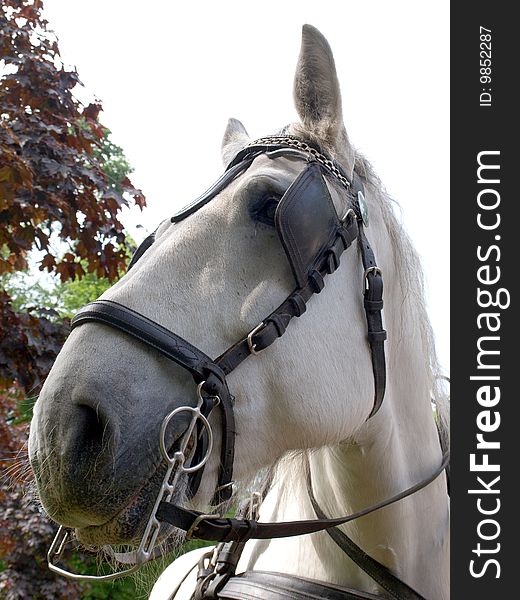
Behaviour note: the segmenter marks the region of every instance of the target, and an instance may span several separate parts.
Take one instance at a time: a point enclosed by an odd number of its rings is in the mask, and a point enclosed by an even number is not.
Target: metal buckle
[[[202,514],[196,518],[188,530],[185,537],[186,541],[190,540],[197,529],[201,521],[208,519],[211,520],[216,520],[222,518],[220,515]]]
[[[352,216],[352,218],[356,218],[356,214],[353,208],[348,208],[340,220],[343,225],[344,225],[349,217]]]
[[[368,290],[368,276],[370,273],[374,273],[375,275],[380,274],[378,275],[382,276],[382,272],[381,268],[376,266],[371,266],[373,267],[370,267],[365,270],[363,279],[364,283],[364,290]]]
[[[253,343],[252,339],[255,334],[264,327],[264,323],[262,322],[257,326],[248,334],[247,338],[247,342],[250,354],[255,355],[260,354],[261,350],[257,351],[256,348],[256,344],[253,344]]]

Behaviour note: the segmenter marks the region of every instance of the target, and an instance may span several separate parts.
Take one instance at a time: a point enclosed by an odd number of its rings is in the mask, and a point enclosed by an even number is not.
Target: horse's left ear
[[[236,154],[250,142],[249,136],[244,126],[239,120],[230,117],[223,138],[221,152],[224,165],[226,167]]]
[[[336,153],[340,154],[349,163],[347,167],[352,168],[353,153],[350,147],[343,122],[341,93],[333,55],[327,39],[312,25],[304,25],[302,32],[302,43],[294,81],[294,98],[296,107],[306,133],[320,142],[325,144]]]

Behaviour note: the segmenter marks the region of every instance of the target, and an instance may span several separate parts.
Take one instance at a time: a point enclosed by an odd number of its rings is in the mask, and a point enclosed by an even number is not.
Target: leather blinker
[[[341,224],[338,217],[328,189],[321,172],[318,162],[311,162],[307,168],[300,174],[288,189],[281,200],[276,210],[275,221],[277,231],[287,256],[298,287],[303,287],[307,283],[312,272],[320,262],[324,254],[330,247]]]

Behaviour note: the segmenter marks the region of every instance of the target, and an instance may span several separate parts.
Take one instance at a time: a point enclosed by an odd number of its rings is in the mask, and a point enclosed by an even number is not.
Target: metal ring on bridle
[[[162,423],[160,433],[160,450],[163,457],[172,466],[175,462],[179,462],[180,469],[184,472],[189,473],[195,472],[205,465],[210,456],[213,445],[213,435],[211,427],[208,420],[200,411],[199,407],[182,406],[174,410],[166,416]],[[185,457],[183,449],[174,453],[173,457],[169,455],[165,439],[166,429],[172,418],[183,412],[190,412],[193,416],[193,420],[187,432],[186,441],[193,434],[193,427],[197,419],[200,419],[208,435],[208,442],[206,452],[202,459],[195,465],[188,467],[184,466]]]

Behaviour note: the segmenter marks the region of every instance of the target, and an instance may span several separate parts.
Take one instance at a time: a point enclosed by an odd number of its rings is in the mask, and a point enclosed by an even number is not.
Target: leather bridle
[[[246,359],[263,351],[285,332],[291,320],[302,315],[310,298],[323,290],[327,277],[339,267],[341,255],[356,239],[364,271],[364,307],[367,325],[367,340],[372,362],[374,385],[374,400],[368,419],[379,411],[385,392],[386,376],[384,342],[387,337],[382,325],[383,293],[383,277],[364,231],[367,221],[363,182],[355,172],[350,180],[341,167],[310,143],[291,136],[273,136],[255,141],[237,154],[219,180],[203,195],[171,219],[173,223],[182,221],[200,209],[248,169],[255,159],[262,154],[300,156],[307,164],[279,201],[275,215],[275,226],[295,279],[295,287],[291,294],[259,324],[214,360],[175,333],[132,309],[111,300],[98,300],[81,309],[72,320],[72,329],[93,321],[110,326],[142,342],[190,372],[197,386],[197,407],[179,407],[165,418],[161,432],[161,451],[169,466],[135,559],[137,566],[154,557],[154,546],[162,520],[188,532],[188,537],[244,544],[249,538],[262,539],[304,534],[331,528],[388,505],[426,486],[444,470],[448,460],[445,455],[442,465],[431,476],[391,498],[355,515],[330,520],[319,514],[316,520],[285,523],[260,523],[252,519],[228,519],[188,510],[170,502],[180,472],[189,474],[188,496],[193,497],[197,491],[213,443],[208,417],[217,406],[220,413],[221,441],[220,466],[217,485],[211,504],[226,502],[232,494],[235,441],[234,399],[229,390],[226,377]],[[165,433],[168,422],[182,412],[191,413],[192,421],[173,457],[169,456]],[[347,195],[347,210],[339,218],[323,176],[332,176]],[[51,563],[65,543],[59,532],[49,553],[49,563],[52,569],[66,576],[72,575]],[[156,240],[153,233],[138,248],[129,266],[133,267]],[[193,435],[195,447],[188,458],[187,441]],[[103,578],[109,579],[121,575],[117,573]]]
[[[377,266],[373,252],[365,236],[360,201],[363,197],[363,184],[356,174],[350,183],[339,166],[309,144],[296,138],[285,136],[264,138],[249,145],[234,158],[223,175],[209,191],[171,219],[175,223],[186,218],[204,206],[251,165],[254,159],[261,154],[273,152],[292,154],[297,151],[306,159],[307,165],[280,200],[275,217],[276,227],[290,263],[297,287],[279,306],[248,334],[214,360],[180,336],[130,308],[109,300],[98,300],[81,309],[72,320],[72,328],[91,322],[99,322],[122,331],[148,345],[190,372],[197,384],[202,383],[201,391],[205,401],[200,412],[207,418],[214,407],[211,398],[218,398],[221,417],[221,457],[217,489],[212,504],[219,504],[232,496],[235,427],[232,398],[225,378],[247,358],[264,350],[285,333],[291,319],[302,315],[310,298],[323,290],[326,276],[338,268],[341,254],[357,239],[364,269],[365,290],[364,301],[368,332],[367,337],[372,359],[375,392],[373,407],[368,417],[373,416],[380,407],[384,397],[386,378],[384,347],[386,332],[382,329],[383,283],[381,270]],[[350,206],[342,220],[338,218],[322,173],[334,175],[350,197]],[[153,233],[137,251],[130,265],[131,269],[154,241]],[[196,494],[202,472],[190,480],[190,495]]]

